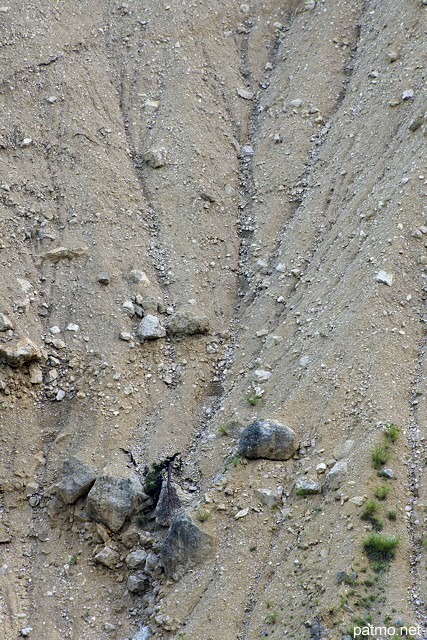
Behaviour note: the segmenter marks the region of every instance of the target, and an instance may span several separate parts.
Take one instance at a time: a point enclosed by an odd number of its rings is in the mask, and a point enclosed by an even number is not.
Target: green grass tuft
[[[375,563],[378,563],[383,566],[393,558],[395,553],[396,548],[400,541],[400,538],[396,536],[386,537],[376,533],[371,533],[363,543],[363,549],[369,560]]]
[[[371,453],[372,461],[373,465],[375,469],[380,469],[382,465],[386,463],[390,459],[390,454],[386,446],[381,444],[377,444],[373,449]]]

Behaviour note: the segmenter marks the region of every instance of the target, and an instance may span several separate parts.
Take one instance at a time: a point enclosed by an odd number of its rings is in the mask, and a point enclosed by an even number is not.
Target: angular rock
[[[158,312],[158,307],[159,305],[157,300],[155,299],[152,298],[148,299],[143,299],[141,303],[141,306],[145,315],[151,314],[154,315]]]
[[[0,357],[4,358],[8,364],[14,367],[20,366],[29,362],[38,361],[42,360],[42,353],[39,347],[28,338],[24,338],[14,343],[0,344]]]
[[[161,167],[165,165],[167,161],[167,150],[163,147],[161,147],[156,149],[152,149],[146,152],[143,157],[145,162],[151,167],[156,169]]]
[[[162,338],[166,336],[166,332],[163,326],[162,326],[158,317],[150,314],[147,314],[139,324],[136,332],[139,338],[143,340],[145,339],[148,340]]]
[[[381,475],[389,479],[393,479],[394,477],[394,473],[391,469],[387,468],[385,468],[381,471]]]
[[[341,460],[334,465],[327,474],[326,477],[327,483],[329,488],[333,490],[338,489],[344,478],[344,476],[347,472],[348,468],[347,461]]]
[[[274,460],[285,460],[291,457],[295,452],[298,446],[296,439],[295,432],[287,426],[281,424],[275,420],[261,419],[253,422],[246,427],[241,435],[239,443],[239,454],[246,458],[253,459],[264,458]]]
[[[154,511],[154,515],[157,523],[162,526],[169,526],[177,512],[180,510],[180,501],[177,494],[177,488],[173,483],[169,483],[166,478],[162,483],[161,491]]]
[[[172,314],[167,326],[167,333],[174,337],[180,337],[197,334],[204,334],[210,331],[210,323],[208,318],[199,312],[190,310],[181,310]]]
[[[108,546],[106,546],[98,553],[94,556],[94,560],[110,569],[114,569],[119,561],[119,554]]]
[[[148,626],[144,626],[133,636],[132,640],[148,640],[151,634],[151,630]]]
[[[40,367],[37,363],[34,362],[29,365],[29,372],[30,380],[31,384],[39,384],[43,382],[43,375],[42,371]]]
[[[147,589],[149,580],[148,576],[141,571],[138,571],[133,574],[129,575],[127,583],[127,588],[130,592],[135,593],[140,595],[145,593]]]
[[[100,284],[107,285],[110,283],[110,279],[109,275],[105,272],[101,272],[103,273],[99,273],[97,277],[97,280]]]
[[[305,477],[301,477],[296,480],[295,487],[295,491],[298,493],[309,495],[317,494],[321,493],[321,487],[320,483]]]
[[[161,562],[159,556],[154,553],[153,551],[149,551],[147,555],[147,556],[144,568],[145,571],[150,574],[154,573],[160,570],[161,568]]]
[[[142,486],[138,478],[131,473],[127,478],[104,475],[98,477],[87,497],[87,508],[88,516],[95,521],[105,524],[111,531],[116,532],[120,530],[126,519],[130,517],[135,511],[145,496]]]
[[[94,469],[75,457],[72,457],[64,462],[61,474],[61,479],[54,485],[56,494],[65,504],[72,504],[80,497],[87,494],[93,485],[96,479],[96,473]]]
[[[380,270],[376,276],[377,281],[387,285],[389,286],[393,285],[394,275],[386,272],[384,270]]]
[[[163,542],[160,552],[161,559],[165,570],[166,576],[169,577],[178,572],[184,572],[192,565],[202,563],[212,555],[214,546],[214,541],[211,536],[203,532],[195,525],[187,514],[183,513],[179,513],[175,517]]]
[[[277,506],[278,502],[282,495],[282,487],[280,487],[276,490],[262,489],[255,489],[255,494],[259,500],[265,504],[265,505],[271,509]]]
[[[13,329],[13,325],[11,321],[7,315],[3,313],[0,313],[0,330],[1,332]]]
[[[81,247],[68,248],[66,247],[59,247],[48,251],[40,255],[40,259],[49,261],[55,263],[63,259],[71,259],[85,256],[89,253],[89,249],[86,245]]]
[[[150,285],[150,281],[148,277],[143,271],[135,269],[130,272],[129,277],[130,281],[135,284]]]
[[[129,569],[136,569],[140,568],[145,564],[147,557],[147,551],[140,549],[130,553],[126,556],[125,563]]]

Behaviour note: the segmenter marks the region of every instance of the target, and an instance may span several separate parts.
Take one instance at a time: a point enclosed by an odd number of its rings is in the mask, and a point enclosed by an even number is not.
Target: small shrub
[[[400,430],[398,426],[392,423],[384,425],[385,429],[384,430],[384,435],[386,440],[388,440],[393,443],[397,440],[399,433]]]
[[[373,562],[381,565],[381,571],[387,561],[388,563],[394,556],[396,548],[400,541],[400,538],[396,536],[388,537],[383,536],[377,533],[371,533],[363,543],[363,549],[368,558]]]
[[[78,558],[78,557],[77,553],[72,553],[74,554],[69,555],[67,560],[68,564],[72,565],[77,564]]]
[[[218,435],[223,436],[228,436],[229,434],[227,429],[225,425],[222,424],[218,426],[217,431]]]
[[[396,510],[392,509],[393,510],[388,510],[386,516],[387,514],[387,518],[391,521],[395,521],[396,519]]]
[[[254,392],[254,393],[247,394],[244,398],[246,401],[252,405],[256,405],[259,401],[261,398],[261,396]]]
[[[376,512],[378,505],[374,499],[371,499],[365,503],[361,516],[361,519],[365,521],[369,521],[377,532],[382,530],[383,524],[380,519],[373,514]]]
[[[385,500],[387,496],[389,491],[389,487],[387,485],[383,484],[383,485],[374,489],[374,493],[377,499],[381,500]]]
[[[254,545],[250,547],[249,550],[251,552],[255,552],[257,550],[257,546],[255,545]]]
[[[276,622],[278,614],[277,611],[272,611],[267,614],[265,620],[266,618],[267,623],[272,624],[273,624]]]
[[[382,465],[386,463],[390,459],[390,454],[386,446],[379,444],[374,447],[371,453],[372,461],[373,465],[375,469],[380,469]]]
[[[422,541],[421,545],[422,543],[423,548],[427,548],[427,538],[425,537],[423,537]]]
[[[204,522],[210,519],[212,515],[210,511],[199,508],[196,511],[196,515],[197,519],[201,522]]]
[[[362,518],[365,519],[372,517],[376,511],[378,506],[375,500],[371,499],[365,503],[362,514]]]
[[[303,496],[304,497],[308,495],[307,492],[307,490],[303,488],[299,488],[295,489],[295,494],[299,496]]]

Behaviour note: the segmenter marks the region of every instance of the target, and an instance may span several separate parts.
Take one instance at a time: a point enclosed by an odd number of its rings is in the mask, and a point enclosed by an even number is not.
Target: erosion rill
[[[426,578],[427,438],[425,307],[427,252],[426,1],[422,0],[301,0],[158,2],[85,0],[66,2],[16,0],[1,8],[0,255],[0,637],[57,640],[231,640],[390,637],[406,629],[413,637],[427,638]]]

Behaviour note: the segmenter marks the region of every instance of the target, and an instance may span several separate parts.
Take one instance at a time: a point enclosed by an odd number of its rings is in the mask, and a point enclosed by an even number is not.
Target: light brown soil
[[[12,541],[0,543],[0,636],[15,640],[22,628],[32,627],[31,640],[130,639],[144,621],[139,597],[126,593],[126,571],[101,568],[92,562],[96,540],[77,511],[51,499],[48,490],[66,458],[77,453],[97,468],[132,469],[142,476],[145,465],[180,451],[182,460],[181,486],[197,485],[193,508],[201,501],[213,514],[201,527],[217,539],[214,558],[176,583],[163,584],[158,595],[160,613],[175,619],[172,633],[153,625],[154,639],[256,640],[268,632],[270,638],[310,638],[310,623],[318,619],[327,638],[340,640],[355,615],[379,624],[387,617],[425,625],[426,551],[422,544],[426,506],[425,295],[426,263],[426,8],[417,0],[343,0],[238,2],[153,2],[85,0],[58,3],[15,0],[0,10],[2,64],[0,151],[0,312],[8,312],[15,328],[12,340],[26,336],[47,351],[43,384],[31,384],[27,368],[0,367],[0,523]],[[369,528],[350,497],[371,495],[380,481],[371,465],[371,449],[382,440],[384,423],[396,423],[401,430],[389,464],[396,476],[381,512],[385,534],[401,536],[395,559],[377,583],[361,547]],[[162,339],[132,346],[118,337],[138,324],[121,310],[122,303],[139,293],[176,309],[192,301],[211,319],[211,334],[179,340]],[[246,425],[253,417],[274,418],[294,428],[302,445],[298,457],[285,462],[225,460],[237,450],[238,429],[223,437],[216,430],[234,419]],[[293,487],[297,475],[316,476],[316,465],[334,458],[347,439],[354,443],[345,455],[349,469],[340,490],[312,497],[294,496]],[[254,489],[280,486],[288,495],[280,509],[271,512],[254,496]],[[39,256],[59,246],[89,248],[88,255],[53,263]],[[271,370],[260,400],[252,405],[244,398],[253,393],[253,371]],[[165,147],[167,164],[155,170],[142,161],[146,150]],[[358,573],[356,593],[336,579],[337,571]],[[56,324],[66,348],[56,349],[43,340]],[[134,268],[146,272],[151,285],[133,284],[128,275]],[[391,287],[375,279],[380,270],[394,275]],[[110,275],[108,286],[96,281],[102,271]],[[59,374],[53,384],[45,380],[52,368]],[[35,507],[27,500],[32,491],[41,498]],[[396,522],[385,518],[387,509],[396,509]],[[248,506],[248,515],[236,520],[234,514]],[[67,392],[61,402],[54,399],[59,388]],[[18,278],[32,284],[26,294]],[[366,609],[360,598],[373,596]]]

